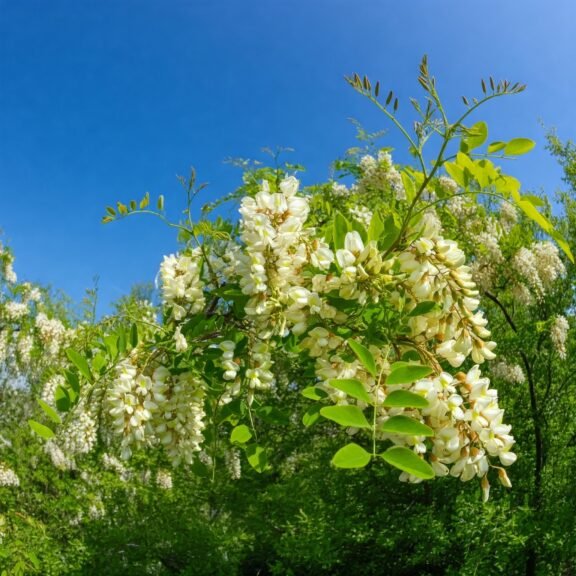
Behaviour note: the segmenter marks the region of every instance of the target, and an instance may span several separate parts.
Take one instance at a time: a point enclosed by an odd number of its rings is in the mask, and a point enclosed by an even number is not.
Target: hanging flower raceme
[[[458,243],[443,236],[440,219],[430,207],[400,235],[384,244],[383,237],[390,232],[378,212],[360,202],[349,211],[350,219],[335,210],[329,225],[311,226],[311,197],[300,194],[298,179],[288,176],[274,185],[265,180],[256,193],[241,199],[238,237],[164,257],[160,270],[164,322],[148,326],[150,338],[133,346],[96,385],[103,400],[104,418],[97,424],[85,419],[69,426],[70,439],[60,444],[70,453],[84,453],[99,425],[101,436],[116,445],[125,460],[140,448],[161,446],[173,464],[192,463],[195,458],[212,465],[219,457],[226,460],[234,478],[239,476],[236,451],[226,450],[219,456],[203,443],[207,418],[241,396],[249,409],[283,386],[294,391],[303,377],[287,378],[278,367],[297,358],[308,381],[317,391],[310,397],[327,403],[319,412],[357,434],[363,428],[371,432],[374,443],[387,443],[416,459],[415,469],[389,460],[403,471],[400,479],[415,482],[434,476],[452,475],[464,481],[480,477],[485,495],[489,489],[487,474],[493,466],[504,484],[509,483],[503,467],[515,462],[510,427],[504,424],[496,393],[476,366],[466,373],[449,374],[446,367],[458,368],[469,359],[477,365],[496,356],[471,270]],[[364,159],[361,168],[366,191],[380,182],[401,201],[405,192],[401,177],[386,154],[377,159]],[[416,370],[414,377],[398,380],[399,369]],[[541,276],[559,271],[551,257]],[[54,397],[56,379],[46,385],[45,398]],[[398,394],[418,399],[416,404],[397,403]],[[347,417],[334,416],[343,408]],[[452,181],[439,184],[452,189]]]

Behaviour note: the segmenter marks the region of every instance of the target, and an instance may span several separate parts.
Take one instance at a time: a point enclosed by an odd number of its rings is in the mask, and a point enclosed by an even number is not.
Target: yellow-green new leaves
[[[119,201],[116,203],[116,208],[109,206],[105,206],[106,214],[101,221],[105,224],[113,221],[118,217],[126,216],[132,213],[145,210],[149,207],[150,201],[150,195],[147,191],[144,196],[140,201],[130,200],[127,205]],[[160,195],[157,200],[157,207],[158,211],[162,212],[164,207],[164,199],[162,195]]]
[[[536,223],[548,234],[553,238],[572,263],[574,263],[574,258],[570,247],[560,233],[554,229],[553,224],[543,214],[539,212],[535,204],[538,203],[538,199],[531,196],[521,196],[520,191],[520,182],[512,177],[503,176],[498,184],[501,190],[509,192],[516,205],[523,211],[525,215]]]
[[[461,142],[460,149],[465,152],[479,147],[484,144],[488,136],[488,128],[486,122],[480,121],[472,126],[471,128],[463,128],[464,132]]]
[[[516,138],[509,141],[504,148],[504,154],[507,155],[514,155],[512,156],[522,155],[532,150],[535,146],[535,142],[529,139],[525,138]]]
[[[516,178],[503,174],[488,159],[474,160],[462,152],[458,152],[454,162],[445,162],[444,167],[448,173],[463,190],[468,190],[473,181],[477,182],[480,188],[477,192],[481,194],[483,190],[488,189],[488,193],[501,195],[504,200],[511,198],[521,211],[529,218],[537,224],[556,241],[559,246],[572,262],[575,261],[569,246],[562,236],[554,229],[553,225],[544,214],[538,211],[535,201],[529,196],[521,196],[520,191],[521,184]],[[508,155],[519,155],[529,152],[534,146],[534,142],[525,138],[519,138],[504,142],[493,142],[488,148],[489,153],[502,150]]]

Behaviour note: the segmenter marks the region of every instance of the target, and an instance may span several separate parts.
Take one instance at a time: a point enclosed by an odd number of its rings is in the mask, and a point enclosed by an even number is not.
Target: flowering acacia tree
[[[350,157],[336,164],[344,180],[300,190],[300,182],[285,169],[260,169],[248,172],[240,192],[240,221],[192,219],[192,203],[203,186],[196,186],[194,174],[184,182],[187,198],[184,222],[167,222],[161,196],[155,209],[149,208],[149,197],[108,208],[105,222],[136,213],[152,213],[177,229],[184,248],[178,253],[165,257],[160,269],[163,310],[161,320],[137,318],[129,327],[120,321],[67,352],[69,363],[55,389],[52,406],[43,406],[47,418],[59,424],[56,440],[67,443],[67,452],[79,454],[91,451],[98,441],[116,446],[126,460],[138,449],[162,448],[173,464],[193,464],[197,458],[214,466],[223,453],[239,447],[257,472],[267,470],[270,448],[258,433],[259,421],[294,421],[276,400],[288,390],[311,400],[302,422],[305,427],[325,420],[344,428],[354,441],[345,443],[331,459],[334,467],[361,468],[380,459],[401,470],[400,480],[416,482],[450,474],[463,480],[481,479],[485,499],[489,496],[491,468],[506,487],[511,485],[504,467],[514,463],[513,441],[496,394],[479,365],[496,357],[473,272],[452,228],[441,224],[448,204],[464,196],[482,194],[516,206],[553,238],[571,259],[570,249],[531,196],[521,196],[519,182],[496,167],[490,159],[528,153],[534,142],[521,138],[493,143],[480,153],[488,134],[483,121],[468,127],[468,117],[487,100],[523,91],[521,84],[482,82],[483,96],[470,102],[464,97],[465,111],[456,121],[449,121],[424,58],[419,80],[426,93],[425,104],[412,101],[419,117],[412,134],[395,117],[398,101],[391,92],[380,101],[380,86],[355,75],[348,82],[380,108],[406,138],[417,166],[396,167],[386,149],[374,156]],[[431,164],[424,147],[433,136],[441,141]],[[56,435],[52,427],[33,421],[31,425],[46,439]],[[468,261],[480,268],[478,255]]]

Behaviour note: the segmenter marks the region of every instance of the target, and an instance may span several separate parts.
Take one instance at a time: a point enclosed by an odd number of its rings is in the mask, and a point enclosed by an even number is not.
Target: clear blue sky
[[[492,140],[524,135],[540,142],[536,151],[508,167],[529,188],[553,191],[561,185],[559,169],[543,148],[543,131],[538,122],[558,127],[561,138],[576,138],[576,42],[575,38],[576,4],[573,0],[554,0],[546,5],[540,0],[409,0],[0,0],[0,227],[17,256],[16,268],[21,278],[54,285],[79,300],[94,275],[100,275],[101,298],[105,304],[127,292],[133,283],[153,280],[162,255],[176,250],[174,234],[157,222],[143,217],[103,226],[99,223],[105,205],[144,194],[165,194],[173,213],[182,205],[176,177],[195,165],[201,180],[210,182],[209,195],[214,198],[230,191],[239,181],[239,172],[222,162],[227,157],[260,157],[261,147],[289,146],[296,150],[291,159],[307,165],[306,184],[328,177],[330,162],[354,143],[354,130],[347,118],[356,117],[372,130],[387,125],[343,80],[343,75],[356,71],[397,90],[406,119],[410,119],[409,96],[419,95],[417,68],[422,54],[427,53],[440,91],[454,111],[460,111],[460,94],[479,94],[479,77],[488,75],[528,83],[528,90],[520,96],[497,101],[476,118],[488,121]],[[402,143],[392,131],[382,143],[400,148]]]

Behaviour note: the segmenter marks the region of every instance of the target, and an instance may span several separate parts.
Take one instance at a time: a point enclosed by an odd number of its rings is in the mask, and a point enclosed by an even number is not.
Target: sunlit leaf
[[[33,420],[28,420],[28,424],[33,431],[41,437],[45,439],[50,439],[54,437],[54,431],[42,424]]]
[[[387,463],[405,472],[422,479],[431,479],[436,476],[431,466],[411,450],[405,447],[395,446],[383,453],[379,454]]]
[[[370,426],[363,412],[358,406],[350,405],[341,405],[337,406],[330,406],[321,408],[320,413],[322,416],[337,423],[342,426],[348,427],[365,428],[369,428]]]
[[[433,429],[413,418],[403,415],[398,415],[391,417],[382,424],[379,428],[380,431],[391,434],[418,436],[434,436],[434,432]]]
[[[348,340],[348,343],[364,367],[372,376],[376,377],[377,373],[376,363],[372,354],[367,348],[358,342],[354,340]]]
[[[252,437],[252,433],[248,426],[242,424],[235,427],[232,431],[230,437],[230,443],[243,444],[249,441]]]
[[[423,397],[417,394],[404,390],[396,390],[388,394],[383,404],[384,407],[418,408],[426,408],[428,405],[428,401]]]
[[[506,145],[503,152],[507,155],[522,155],[532,150],[535,146],[535,141],[525,138],[517,138],[509,141]]]
[[[396,363],[391,366],[391,371],[386,380],[387,385],[407,384],[415,382],[431,374],[433,370],[431,367],[419,364],[412,364]]]
[[[332,459],[332,463],[335,467],[348,469],[365,467],[370,461],[372,456],[364,449],[355,443],[351,443],[338,450]]]
[[[328,383],[333,387],[344,392],[349,396],[358,399],[367,403],[371,403],[372,401],[363,384],[359,380],[353,379],[332,379]]]

